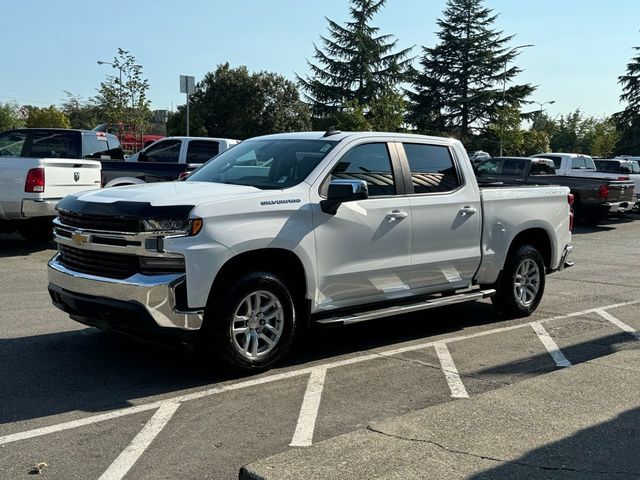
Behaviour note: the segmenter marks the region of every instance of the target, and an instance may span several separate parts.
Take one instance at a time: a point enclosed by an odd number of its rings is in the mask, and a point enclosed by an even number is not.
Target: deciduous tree
[[[119,47],[117,54],[113,60],[113,68],[118,72],[114,75],[109,75],[105,81],[101,83],[98,94],[94,99],[95,104],[102,120],[109,123],[126,123],[134,126],[136,130],[141,131],[148,125],[151,116],[150,103],[147,97],[147,92],[149,88],[149,80],[143,77],[143,67],[137,63],[136,57]]]
[[[0,103],[0,132],[10,129],[24,126],[24,121],[17,115],[18,107],[15,103]]]
[[[29,128],[71,128],[71,125],[67,116],[52,104],[51,107],[41,108],[30,106],[28,108],[28,116],[26,122],[26,126]]]
[[[219,66],[214,72],[207,73],[202,81],[197,84],[195,94],[191,96],[190,111],[190,131],[205,131],[209,136],[244,139],[258,135],[281,132],[306,130],[310,129],[310,113],[308,107],[300,99],[295,83],[278,74],[267,72],[250,73],[245,65],[233,69],[227,63]],[[169,120],[170,134],[182,134],[185,128],[184,107],[179,107],[178,112],[173,114]]]

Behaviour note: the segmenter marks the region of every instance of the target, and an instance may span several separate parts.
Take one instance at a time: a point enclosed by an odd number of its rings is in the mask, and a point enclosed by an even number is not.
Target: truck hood
[[[256,195],[272,195],[273,191],[262,190],[249,186],[202,182],[161,182],[157,183],[107,188],[83,193],[77,196],[78,200],[82,202],[102,203],[106,204],[118,202],[135,202],[146,203],[152,206],[196,205],[234,198]]]

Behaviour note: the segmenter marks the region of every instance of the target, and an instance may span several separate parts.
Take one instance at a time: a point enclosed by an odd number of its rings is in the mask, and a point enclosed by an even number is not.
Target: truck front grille
[[[141,271],[138,256],[131,255],[84,250],[75,248],[60,244],[59,247],[59,262],[66,267],[72,270],[87,274],[117,279],[125,279]]]
[[[140,223],[137,217],[115,216],[88,214],[81,214],[60,209],[58,217],[59,221],[66,226],[89,230],[134,233],[140,232]]]

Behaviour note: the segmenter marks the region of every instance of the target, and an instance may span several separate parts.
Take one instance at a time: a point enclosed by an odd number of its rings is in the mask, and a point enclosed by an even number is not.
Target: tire
[[[17,228],[18,231],[23,238],[30,243],[46,243],[53,240],[53,233],[52,218],[48,217],[43,217],[39,218],[35,218],[22,221]]]
[[[213,353],[232,369],[247,373],[257,373],[268,369],[281,359],[288,351],[294,338],[297,324],[295,302],[285,283],[275,274],[268,272],[253,272],[242,275],[228,284],[224,291],[212,296],[206,308],[203,328],[199,344],[209,353]],[[236,333],[232,333],[233,328],[237,328]],[[268,344],[267,339],[271,341],[273,345]]]
[[[497,285],[497,293],[491,298],[494,306],[501,315],[507,318],[520,318],[529,316],[536,310],[543,296],[545,285],[545,267],[542,257],[537,249],[530,245],[523,245],[515,249],[508,257]],[[527,278],[527,285],[523,290],[520,286],[523,272]]]

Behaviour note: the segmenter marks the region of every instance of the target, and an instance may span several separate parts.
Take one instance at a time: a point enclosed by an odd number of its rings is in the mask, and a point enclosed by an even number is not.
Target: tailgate
[[[45,175],[45,187],[44,198],[60,198],[73,193],[100,188],[101,174],[101,165],[100,161],[86,160],[60,159],[44,159]]]
[[[610,182],[608,186],[609,194],[606,200],[609,202],[629,202],[633,201],[634,183],[629,181],[630,182]]]

